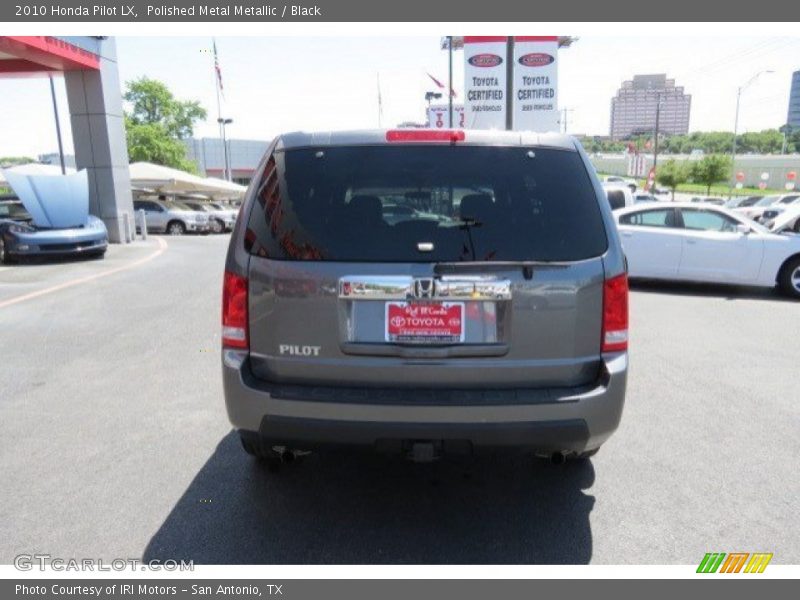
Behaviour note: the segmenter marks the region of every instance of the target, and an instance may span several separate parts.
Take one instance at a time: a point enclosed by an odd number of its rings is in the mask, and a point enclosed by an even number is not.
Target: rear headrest
[[[460,204],[460,214],[461,218],[470,217],[478,220],[482,220],[493,213],[495,208],[494,203],[490,195],[486,194],[471,194],[463,197]]]
[[[379,197],[370,195],[354,195],[349,202],[349,208],[350,218],[360,221],[372,223],[383,219],[383,206]]]

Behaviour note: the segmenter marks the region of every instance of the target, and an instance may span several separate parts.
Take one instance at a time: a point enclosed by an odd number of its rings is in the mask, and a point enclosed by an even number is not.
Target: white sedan
[[[722,207],[692,203],[671,203],[667,205],[641,205],[614,211],[628,265],[629,277],[773,287],[777,284],[783,292],[800,300],[800,234],[772,232],[749,219]]]

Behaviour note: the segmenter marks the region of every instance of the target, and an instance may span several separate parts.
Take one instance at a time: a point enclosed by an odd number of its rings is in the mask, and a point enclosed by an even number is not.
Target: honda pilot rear
[[[224,390],[228,415],[248,452],[271,462],[295,452],[347,444],[405,453],[421,461],[451,452],[512,448],[558,459],[590,455],[617,429],[623,407],[627,369],[628,291],[623,256],[604,191],[578,142],[557,134],[412,129],[314,134],[296,132],[278,137],[269,148],[250,187],[230,243],[224,275],[222,353]]]

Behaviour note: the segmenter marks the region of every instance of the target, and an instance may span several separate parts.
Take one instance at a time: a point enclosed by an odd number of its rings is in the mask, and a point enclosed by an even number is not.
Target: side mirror
[[[744,234],[748,234],[752,231],[751,229],[748,225],[741,223],[740,223],[736,225],[736,231],[739,233]]]

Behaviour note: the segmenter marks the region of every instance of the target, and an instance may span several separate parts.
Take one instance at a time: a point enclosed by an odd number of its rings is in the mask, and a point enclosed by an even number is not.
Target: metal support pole
[[[140,220],[140,231],[142,240],[147,240],[147,233],[146,214],[144,209],[141,209],[138,211]]]
[[[513,130],[513,92],[514,84],[513,80],[514,72],[514,46],[515,42],[513,36],[508,36],[507,41],[506,64],[506,87],[505,91],[506,119],[506,130]]]
[[[60,124],[54,81],[52,75],[49,75],[49,81],[53,106],[54,115],[57,139],[61,170],[62,174],[66,174],[65,162]]]

